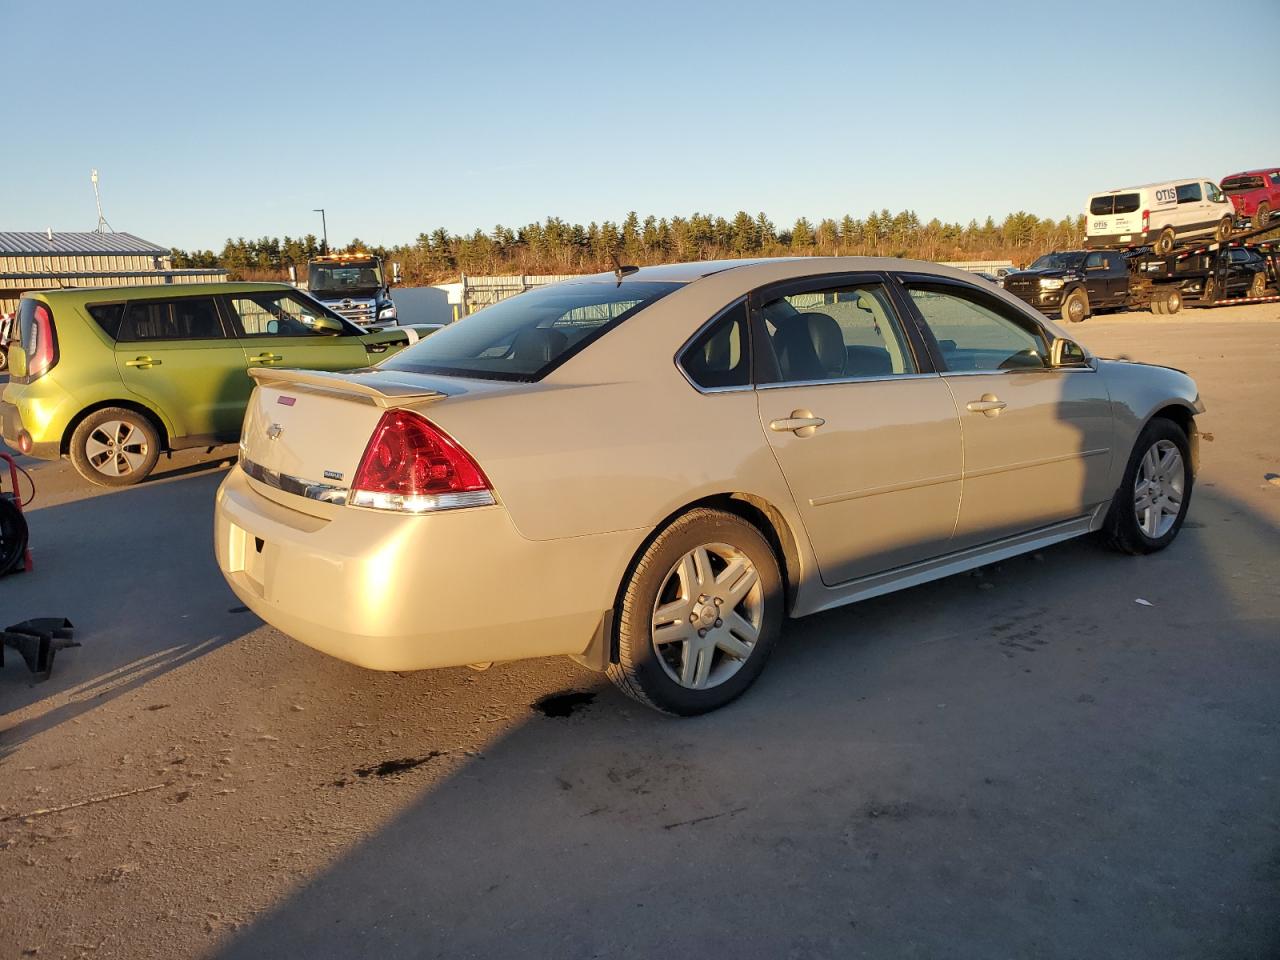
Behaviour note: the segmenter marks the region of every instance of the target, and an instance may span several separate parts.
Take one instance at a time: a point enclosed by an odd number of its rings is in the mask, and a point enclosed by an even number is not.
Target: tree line
[[[935,261],[1005,259],[1023,265],[1045,251],[1078,247],[1084,239],[1084,216],[1054,220],[1021,211],[1007,215],[999,224],[990,216],[984,222],[944,223],[936,218],[924,222],[910,209],[894,214],[885,208],[858,219],[850,215],[813,221],[803,217],[780,229],[763,213],[738,212],[732,219],[704,214],[658,218],[630,212],[624,220],[572,224],[556,217],[514,228],[498,225],[488,232],[478,229],[469,234],[452,234],[442,228],[420,233],[413,243],[386,247],[355,239],[336,252],[366,251],[400,263],[405,285],[421,285],[454,279],[459,274],[575,274],[613,269],[614,261],[637,265],[737,257],[813,255],[857,255],[903,257]],[[282,279],[293,265],[304,278],[307,261],[325,252],[323,241],[312,236],[227,240],[221,251],[173,249],[174,267],[222,267],[235,279]]]

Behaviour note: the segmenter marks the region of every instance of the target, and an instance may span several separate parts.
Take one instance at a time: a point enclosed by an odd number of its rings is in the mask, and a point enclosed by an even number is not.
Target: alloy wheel
[[[658,660],[669,677],[684,688],[700,690],[717,686],[732,678],[749,658],[759,638],[764,619],[764,590],[756,567],[744,552],[725,543],[700,545],[682,556],[669,570],[658,593],[652,616],[651,638]]]
[[[149,453],[147,438],[135,425],[123,420],[109,420],[98,425],[90,434],[85,443],[85,454],[92,468],[105,476],[118,477],[130,475],[143,466]]]
[[[1139,528],[1150,539],[1157,540],[1166,535],[1175,523],[1182,507],[1186,476],[1185,465],[1180,451],[1173,441],[1162,439],[1151,446],[1140,461],[1134,485],[1134,509]]]

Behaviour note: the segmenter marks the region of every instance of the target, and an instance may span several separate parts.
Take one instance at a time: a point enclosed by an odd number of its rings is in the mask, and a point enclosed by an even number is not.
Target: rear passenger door
[[[959,417],[948,390],[902,322],[883,277],[876,275],[847,275],[791,282],[753,292],[753,348],[757,361],[757,400],[762,429],[786,480],[816,556],[822,582],[834,585],[946,553],[959,509],[962,453]]]
[[[116,366],[126,388],[169,420],[173,440],[228,441],[236,439],[251,385],[246,376],[242,349],[231,335],[213,296],[162,299],[139,299],[123,304],[97,306],[90,309],[99,323],[114,321],[113,311],[119,310],[115,349]]]

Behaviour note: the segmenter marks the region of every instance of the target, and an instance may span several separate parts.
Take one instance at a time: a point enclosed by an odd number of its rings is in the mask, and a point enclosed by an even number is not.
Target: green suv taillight
[[[33,300],[23,300],[19,308],[19,337],[26,359],[26,376],[13,378],[19,382],[30,383],[47,373],[57,364],[59,358],[56,331],[51,310],[47,305]]]

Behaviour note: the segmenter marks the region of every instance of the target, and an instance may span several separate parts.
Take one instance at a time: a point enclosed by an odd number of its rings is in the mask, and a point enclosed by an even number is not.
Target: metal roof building
[[[23,292],[62,287],[85,287],[187,283],[227,280],[227,271],[219,269],[173,269],[170,250],[128,233],[0,231],[0,313],[12,312]]]

